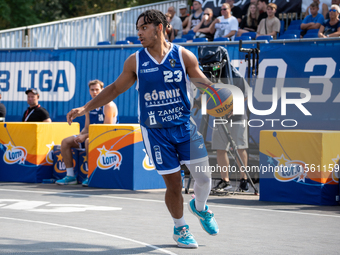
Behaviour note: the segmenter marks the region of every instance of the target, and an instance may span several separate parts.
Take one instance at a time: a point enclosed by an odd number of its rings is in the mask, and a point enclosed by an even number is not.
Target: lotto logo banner
[[[260,174],[260,183],[261,189],[260,196],[260,200],[271,201],[290,202],[311,204],[330,205],[336,205],[335,197],[338,195],[339,179],[339,166],[340,154],[337,148],[340,141],[340,131],[294,130],[296,131],[260,131],[260,164],[259,168]]]
[[[89,138],[89,153],[88,160],[89,186],[104,188],[111,188],[130,189],[134,190],[143,189],[164,188],[164,182],[161,176],[159,176],[146,153],[143,142],[140,126],[136,124],[128,124],[106,125],[102,124],[100,125],[90,125]]]
[[[87,177],[88,173],[88,166],[87,157],[85,149],[80,149],[82,150],[78,150],[78,164],[79,168],[77,177],[78,183],[82,183]]]
[[[62,157],[60,145],[55,145],[54,148],[53,156],[54,160],[53,169],[53,177],[58,180],[64,178],[66,175],[66,167]],[[74,172],[76,176],[77,176],[79,172],[78,155],[78,150],[73,148],[72,150],[73,162]]]
[[[55,143],[60,143],[64,135],[70,135],[79,132],[79,123],[70,126],[66,123],[14,123],[0,123],[0,181],[31,182],[40,182],[44,179],[52,178],[53,164],[53,151]]]

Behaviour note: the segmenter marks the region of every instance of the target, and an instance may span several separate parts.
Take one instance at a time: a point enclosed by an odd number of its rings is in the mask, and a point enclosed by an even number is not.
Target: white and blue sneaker
[[[173,238],[177,243],[178,247],[185,248],[198,248],[198,245],[192,234],[190,233],[188,224],[183,226],[179,227],[178,228],[174,227],[174,231]]]
[[[89,179],[87,177],[82,183],[83,188],[84,187],[88,187],[89,183]]]
[[[72,185],[77,184],[77,180],[75,176],[65,176],[64,178],[55,182],[56,184],[61,185]]]
[[[195,198],[193,198],[188,204],[188,208],[191,213],[192,213],[198,218],[201,225],[203,229],[204,230],[209,234],[214,236],[218,234],[219,230],[217,223],[214,217],[214,214],[210,211],[208,206],[206,204],[205,210],[200,212],[196,210],[195,205]]]

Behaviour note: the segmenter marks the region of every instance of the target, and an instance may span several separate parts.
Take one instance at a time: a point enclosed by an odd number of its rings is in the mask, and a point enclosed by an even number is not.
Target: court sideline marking
[[[164,201],[162,200],[144,199],[125,197],[121,197],[102,195],[94,195],[88,194],[72,193],[58,192],[36,191],[19,190],[9,189],[0,189],[0,191],[6,191],[21,192],[28,193],[49,194],[53,194],[66,196],[73,195],[71,196],[92,197],[98,197],[114,199],[129,200],[138,201],[151,202],[164,203]],[[296,214],[302,215],[317,216],[327,217],[340,218],[340,215],[330,215],[314,213],[310,213],[293,211],[289,211],[270,209],[257,208],[243,207],[238,206],[220,205],[211,205],[210,203],[209,207],[225,208],[232,209],[237,209],[255,211],[275,212],[279,213]],[[188,203],[183,203],[186,204]]]
[[[77,230],[98,234],[128,241],[152,248],[152,249],[160,251],[164,253],[173,255],[177,255],[177,254],[161,248],[150,244],[132,239],[119,236],[106,233],[98,231],[82,228],[53,223],[47,222],[30,220],[14,218],[6,217],[0,217],[0,219],[18,221],[24,222],[41,224],[59,227],[68,228],[72,229]]]

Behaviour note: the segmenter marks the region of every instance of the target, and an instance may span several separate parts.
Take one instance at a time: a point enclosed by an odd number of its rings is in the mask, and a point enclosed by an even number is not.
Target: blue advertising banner
[[[259,134],[260,130],[300,129],[331,130],[339,130],[340,120],[337,109],[340,102],[340,87],[336,85],[340,83],[340,55],[335,53],[340,45],[340,41],[322,42],[320,41],[316,42],[278,43],[260,44],[259,74],[255,79],[250,79],[249,84],[252,89],[252,93],[248,92],[248,104],[250,96],[252,100],[251,104],[255,110],[251,110],[248,125],[251,137],[257,142],[259,141]],[[247,78],[247,70],[248,64],[245,60],[245,54],[239,52],[239,45],[226,45],[231,62],[240,72],[243,77]],[[301,92],[304,88],[311,93],[311,98],[299,108],[296,104],[301,97]],[[285,107],[281,107],[282,102],[281,95],[287,95],[287,99],[292,99],[293,101],[289,103],[285,101]],[[295,88],[299,90],[299,93],[294,93],[282,90],[282,88]],[[192,46],[187,48],[197,56],[197,47]],[[277,100],[272,100],[273,88],[277,89]],[[256,44],[248,44],[247,47],[255,48]],[[308,111],[310,115],[302,111],[304,108]],[[210,140],[210,134],[208,129],[208,136],[207,140]],[[214,126],[211,120],[209,127]],[[271,109],[270,113],[263,111]],[[199,123],[199,117],[197,119]]]
[[[71,49],[57,50],[34,49],[23,50],[0,51],[0,90],[2,94],[2,101],[7,108],[6,121],[21,121],[23,115],[28,106],[26,102],[27,98],[25,91],[30,88],[34,88],[38,90],[40,96],[39,101],[40,105],[48,110],[51,117],[52,121],[66,122],[66,115],[70,109],[83,105],[91,99],[89,92],[88,83],[90,80],[99,79],[104,82],[105,86],[113,82],[123,70],[123,63],[128,56],[136,51],[139,48],[109,48],[75,49]],[[126,102],[137,101],[137,95],[134,88],[132,88],[118,98],[115,102],[118,106],[121,119],[120,120],[124,122],[137,122],[137,108],[126,106]],[[84,124],[85,118],[83,117],[78,120],[82,128]]]
[[[285,44],[275,43],[261,46],[259,75],[255,82],[251,83],[253,104],[255,109],[270,109],[273,105],[272,101],[273,88],[277,89],[278,102],[276,110],[270,114],[260,115],[251,111],[250,119],[262,120],[264,124],[260,121],[253,121],[253,124],[249,126],[254,139],[258,141],[259,130],[278,129],[304,129],[327,130],[339,130],[340,120],[338,109],[340,101],[340,87],[338,86],[340,79],[340,58],[339,54],[335,54],[336,48],[340,46],[340,41],[327,43],[325,42],[314,43],[308,42],[302,42]],[[296,103],[304,97],[299,91],[303,89],[309,90],[311,98],[299,108]],[[299,89],[298,93],[286,92],[287,99],[292,99],[291,103],[283,104],[282,98],[285,94],[284,88],[289,88],[291,87]],[[242,74],[246,77],[246,69],[242,66],[244,62],[239,67]]]

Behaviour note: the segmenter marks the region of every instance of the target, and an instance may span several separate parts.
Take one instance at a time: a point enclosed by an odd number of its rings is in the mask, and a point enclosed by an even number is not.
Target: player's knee
[[[181,178],[172,178],[167,180],[167,177],[165,177],[165,183],[167,188],[167,192],[169,192],[175,194],[181,194],[182,190],[182,183]]]
[[[211,179],[211,178],[205,175],[201,175],[203,176],[200,176],[200,178],[196,178],[195,181],[199,186],[210,185]]]
[[[167,186],[167,188],[170,192],[177,193],[181,193],[182,189],[182,183],[181,181],[177,181],[175,182],[169,183],[171,184]]]
[[[70,139],[70,137],[66,137],[68,138],[63,139],[61,143],[61,149],[66,149],[71,147]],[[73,142],[73,138],[72,140],[71,142]]]

